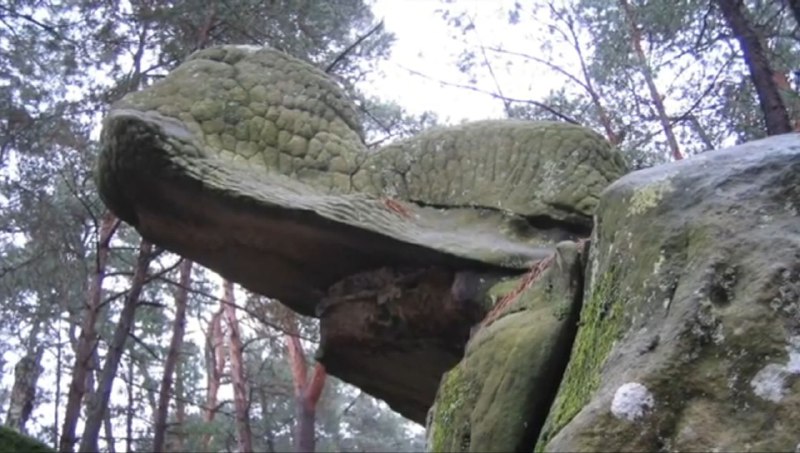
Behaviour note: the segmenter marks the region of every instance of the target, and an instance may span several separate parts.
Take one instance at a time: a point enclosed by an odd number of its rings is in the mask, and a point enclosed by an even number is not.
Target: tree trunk
[[[97,390],[95,387],[95,382],[99,382],[101,377],[100,375],[102,369],[99,357],[95,348],[92,355],[92,369],[87,378],[87,382],[86,386],[87,390],[87,396],[84,398],[88,404],[94,396]],[[107,407],[103,419],[103,427],[106,439],[113,439],[113,427],[111,421],[110,412]],[[113,452],[114,448],[113,444],[108,444],[110,451]]]
[[[143,238],[140,243],[138,256],[130,288],[125,299],[112,340],[109,346],[101,376],[97,386],[97,390],[91,399],[88,407],[86,424],[80,444],[80,452],[93,452],[98,450],[98,436],[107,408],[114,380],[120,360],[125,348],[126,341],[132,330],[135,312],[147,275],[149,264],[152,258],[152,245]]]
[[[160,386],[158,404],[155,416],[154,429],[153,452],[159,452],[164,451],[164,443],[167,425],[168,412],[174,372],[182,346],[185,329],[186,317],[186,308],[188,297],[188,289],[190,285],[192,262],[184,258],[180,266],[179,287],[176,292],[175,297],[176,312],[173,325],[171,341],[164,366],[164,374]]]
[[[695,114],[689,114],[685,116],[687,121],[698,136],[704,145],[705,149],[704,151],[709,151],[715,148],[714,142],[703,127]]]
[[[72,371],[72,376],[68,393],[63,425],[59,445],[59,450],[64,453],[73,451],[75,440],[75,430],[78,420],[84,395],[87,391],[86,384],[91,366],[91,359],[95,349],[97,340],[96,324],[102,299],[102,289],[108,257],[110,240],[119,224],[119,220],[108,211],[103,216],[99,227],[95,263],[95,271],[88,289],[88,297],[86,311],[83,316],[75,361]]]
[[[573,79],[588,93],[598,115],[599,120],[605,131],[607,139],[612,145],[619,145],[624,139],[624,134],[618,133],[615,129],[611,118],[601,99],[600,94],[594,86],[592,78],[588,68],[581,44],[578,37],[579,36],[575,29],[575,23],[571,14],[562,19],[566,24],[570,32],[571,44],[578,57],[581,69],[581,73],[583,78],[582,82],[576,78]]]
[[[740,46],[759,100],[760,107],[764,116],[767,134],[773,135],[791,132],[792,128],[787,110],[775,81],[775,75],[770,65],[766,50],[756,32],[747,19],[746,7],[742,0],[715,0],[726,22],[731,29]]]
[[[175,386],[175,393],[176,414],[175,418],[176,422],[176,427],[174,439],[174,444],[170,445],[169,451],[176,452],[182,452],[186,450],[185,443],[185,437],[184,428],[186,420],[186,409],[183,371],[184,357],[180,354],[177,359],[176,367]]]
[[[213,315],[209,323],[208,330],[206,334],[206,350],[207,384],[205,407],[203,413],[203,418],[206,424],[213,423],[218,407],[217,397],[221,381],[221,377],[225,366],[225,360],[224,339],[221,322],[223,311],[222,305]],[[210,432],[203,435],[202,444],[202,451],[209,451],[211,446],[212,436]]]
[[[105,435],[106,441],[106,445],[108,453],[116,453],[116,449],[114,432],[112,422],[112,415],[107,404],[104,411],[103,418],[103,430]]]
[[[11,392],[8,410],[4,425],[14,430],[26,434],[25,425],[30,416],[34,406],[37,384],[42,368],[40,364],[44,349],[41,347],[37,347],[29,352],[19,360],[15,367],[14,372],[15,381]]]
[[[788,3],[798,25],[800,25],[800,0],[788,0]]]
[[[57,325],[56,363],[56,367],[55,371],[56,375],[55,380],[55,395],[53,405],[53,419],[54,421],[52,429],[52,442],[54,445],[58,442],[59,434],[59,417],[61,397],[61,387],[63,372],[63,347],[61,335],[62,335],[62,320],[59,318]]]
[[[315,366],[313,375],[311,381],[306,384],[300,395],[295,394],[297,422],[295,437],[295,448],[297,452],[315,452],[315,427],[316,407],[324,387],[326,376],[326,372],[324,366],[319,362]]]
[[[320,363],[316,364],[310,383],[307,379],[307,366],[305,356],[299,338],[295,315],[287,309],[285,320],[287,350],[294,382],[294,397],[296,405],[296,421],[294,437],[295,452],[315,452],[315,414],[317,404],[324,388],[326,373],[324,366]]]
[[[784,72],[774,71],[774,81],[782,100],[784,101],[790,121],[790,126],[793,131],[800,131],[800,97],[797,92],[793,89],[789,81],[789,76]]]
[[[132,408],[135,402],[134,393],[135,368],[131,362],[128,367],[128,372],[126,378],[127,402],[127,407]],[[127,410],[125,416],[125,431],[126,435],[125,439],[126,451],[129,452],[133,451],[133,418],[134,414],[132,410]]]
[[[233,283],[226,279],[223,284],[224,290],[223,298],[229,334],[229,354],[231,366],[231,376],[233,385],[235,413],[239,452],[252,452],[252,436],[249,422],[248,409],[249,405],[246,376],[243,360],[243,348],[235,308],[235,301]]]
[[[627,0],[619,0],[620,5],[630,32],[631,44],[637,63],[641,70],[652,101],[656,109],[660,124],[665,134],[672,157],[676,160],[684,159],[680,149],[670,122],[661,96],[657,88],[652,71],[648,62],[642,46],[642,34],[635,16],[635,12]]]
[[[261,420],[264,426],[263,437],[264,435],[266,446],[266,451],[270,453],[275,453],[275,434],[271,425],[272,414],[269,410],[269,398],[263,386],[258,389],[258,393],[261,407]]]

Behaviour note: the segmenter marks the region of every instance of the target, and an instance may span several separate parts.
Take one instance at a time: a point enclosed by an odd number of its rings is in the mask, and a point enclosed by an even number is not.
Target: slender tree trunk
[[[205,423],[210,424],[213,422],[218,409],[218,403],[217,399],[222,375],[225,365],[225,360],[224,339],[221,322],[223,311],[222,305],[213,315],[209,323],[208,330],[206,336],[206,352],[207,382],[206,399],[203,417]],[[212,436],[210,432],[203,435],[202,446],[202,451],[209,451],[211,446]]]
[[[326,378],[326,372],[324,366],[318,362],[315,366],[311,381],[307,383],[301,395],[295,395],[297,420],[295,446],[297,452],[315,452],[315,429],[316,407],[322,392]]]
[[[103,216],[99,227],[95,263],[95,271],[89,286],[87,305],[83,318],[69,390],[59,445],[59,450],[64,453],[73,451],[75,440],[75,430],[80,414],[83,398],[87,390],[86,385],[91,365],[91,359],[96,347],[97,338],[96,325],[102,298],[102,289],[108,257],[110,240],[119,224],[119,220],[107,211]]]
[[[42,370],[41,361],[44,349],[41,347],[36,347],[23,356],[16,365],[14,371],[15,380],[11,392],[9,405],[6,418],[4,423],[6,427],[13,429],[22,433],[26,433],[25,425],[29,418],[33,409],[36,395],[37,382]]]
[[[624,134],[618,133],[615,129],[611,118],[601,99],[600,94],[594,86],[592,78],[588,68],[581,44],[579,40],[578,34],[575,29],[575,23],[573,17],[570,15],[562,19],[567,25],[570,33],[571,45],[577,54],[579,61],[583,80],[582,82],[576,78],[574,80],[583,87],[590,97],[597,113],[600,122],[604,129],[608,141],[613,145],[619,145],[624,139]]]
[[[140,243],[138,256],[130,288],[124,302],[105,361],[100,380],[97,385],[97,391],[92,397],[88,408],[86,424],[80,444],[80,452],[93,452],[98,450],[98,436],[107,408],[114,380],[125,346],[126,341],[132,330],[135,312],[147,275],[149,264],[152,258],[152,245],[143,238]]]
[[[700,123],[697,117],[693,114],[686,115],[686,119],[700,139],[704,145],[705,151],[709,151],[715,149],[714,142],[707,132]]]
[[[184,359],[183,355],[179,355],[176,364],[175,388],[176,422],[176,427],[174,439],[174,443],[169,450],[175,452],[182,452],[186,450],[185,443],[185,434],[184,430],[186,419],[186,411],[185,394],[183,374]]]
[[[627,0],[619,0],[620,5],[630,32],[631,44],[637,63],[641,70],[650,95],[651,100],[655,106],[660,123],[666,137],[669,148],[672,156],[675,160],[680,160],[684,158],[681,152],[661,96],[655,83],[653,74],[642,46],[642,34],[637,21],[634,9],[630,5]]]
[[[316,364],[311,381],[307,379],[307,366],[305,356],[299,338],[295,315],[287,309],[285,319],[287,350],[294,382],[294,396],[296,407],[296,421],[294,437],[295,452],[315,452],[315,423],[316,407],[323,390],[326,378],[326,372],[324,366],[320,363]]]
[[[223,298],[225,310],[224,310],[229,329],[229,354],[231,366],[231,376],[233,384],[235,413],[237,432],[238,447],[240,452],[252,452],[252,436],[249,422],[248,409],[249,405],[246,376],[243,359],[243,348],[235,308],[234,286],[231,281],[225,280],[223,284],[224,292]]]
[[[272,413],[269,410],[269,399],[263,386],[258,389],[258,393],[261,407],[261,420],[264,425],[264,436],[266,444],[266,451],[270,453],[275,453],[275,434],[271,426]]]
[[[115,439],[112,421],[112,415],[110,410],[108,406],[106,406],[103,417],[103,429],[106,439],[106,446],[108,453],[116,453],[116,441]]]
[[[92,372],[90,372],[87,378],[87,396],[84,398],[88,404],[94,397],[97,390],[95,387],[95,382],[99,382],[101,377],[100,375],[102,369],[99,357],[96,348],[92,355]],[[113,439],[113,429],[110,412],[107,407],[103,419],[103,429],[107,439]],[[113,443],[109,443],[108,445],[111,452],[115,451]]]
[[[800,96],[791,86],[788,75],[784,72],[774,71],[773,74],[775,84],[782,99],[787,109],[787,113],[790,119],[790,125],[793,131],[800,131]]]
[[[153,448],[154,453],[164,451],[164,443],[167,426],[167,417],[174,372],[182,346],[185,329],[186,317],[186,308],[188,297],[188,290],[191,279],[192,262],[183,258],[180,268],[179,285],[175,297],[176,311],[173,325],[171,342],[169,348],[164,367],[164,374],[160,386],[158,404],[155,416]]]
[[[59,435],[59,417],[61,397],[61,388],[63,371],[62,368],[63,355],[62,332],[63,327],[61,318],[59,318],[57,324],[57,331],[56,358],[57,360],[55,374],[56,372],[55,392],[53,414],[52,443],[55,445],[58,441]]]
[[[143,378],[145,391],[143,392],[150,410],[150,414],[156,414],[158,406],[157,397],[155,393],[155,382],[160,382],[160,380],[153,379],[149,370],[149,364],[145,361],[139,361],[134,364],[132,359],[132,365],[135,374],[138,371]]]
[[[792,128],[787,110],[775,81],[775,75],[772,69],[765,49],[755,30],[747,18],[746,6],[742,0],[715,0],[726,22],[731,29],[740,46],[759,100],[760,107],[764,116],[767,134],[773,135],[791,132]]]
[[[133,363],[129,363],[127,376],[126,377],[127,399],[127,407],[130,408],[134,407],[135,397],[134,399],[135,386],[134,388],[135,370]],[[125,423],[126,435],[125,439],[126,451],[129,452],[133,451],[133,419],[134,413],[131,409],[126,412]]]

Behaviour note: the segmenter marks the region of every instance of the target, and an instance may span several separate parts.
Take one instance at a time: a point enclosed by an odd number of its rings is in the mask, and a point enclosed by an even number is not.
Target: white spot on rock
[[[654,405],[654,398],[651,392],[642,384],[635,382],[628,382],[619,387],[615,393],[611,406],[611,412],[615,417],[631,421],[636,420],[644,416]]]
[[[786,381],[789,376],[800,374],[800,336],[790,337],[789,343],[786,348],[789,358],[786,364],[780,364],[772,363],[768,364],[757,373],[751,381],[751,386],[755,394],[762,398],[776,403],[781,401],[784,395],[787,382]]]

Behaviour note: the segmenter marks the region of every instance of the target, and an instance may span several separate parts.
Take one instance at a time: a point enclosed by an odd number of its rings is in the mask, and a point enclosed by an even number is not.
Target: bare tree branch
[[[573,124],[580,125],[581,123],[569,116],[560,112],[549,106],[541,102],[527,99],[519,99],[507,97],[469,85],[462,84],[440,80],[427,75],[418,71],[400,65],[400,67],[412,74],[440,83],[442,85],[464,89],[488,95],[495,98],[511,102],[534,105],[544,110],[565,121]]]
[[[383,19],[379,23],[374,26],[363,35],[337,55],[331,63],[326,67],[324,72],[327,74],[331,74],[337,65],[341,62],[359,45],[363,42],[369,37],[373,34],[382,29],[384,24]]]

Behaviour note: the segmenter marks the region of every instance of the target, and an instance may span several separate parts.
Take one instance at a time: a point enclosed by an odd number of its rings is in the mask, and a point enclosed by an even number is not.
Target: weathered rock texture
[[[111,210],[151,241],[204,265],[251,290],[278,299],[304,315],[320,315],[323,332],[321,358],[331,373],[361,386],[410,418],[423,422],[441,375],[461,358],[470,327],[487,312],[486,289],[499,278],[517,276],[550,254],[556,242],[588,235],[600,191],[626,171],[622,159],[599,135],[578,126],[547,122],[487,121],[433,130],[374,152],[366,152],[355,108],[327,75],[303,62],[273,50],[230,46],[201,50],[163,80],[116,103],[105,120],[98,169],[99,194]]]
[[[795,134],[767,139],[630,174],[599,193],[625,172],[621,158],[597,135],[580,127],[547,122],[489,121],[433,130],[371,153],[364,146],[355,109],[327,75],[277,51],[230,46],[200,51],[158,84],[118,102],[105,121],[98,176],[100,194],[111,209],[151,241],[205,265],[252,290],[279,299],[298,312],[320,317],[322,334],[319,356],[330,372],[383,399],[406,416],[422,422],[430,405],[429,449],[441,451],[546,451],[797,450],[800,438],[800,137]],[[587,235],[592,230],[591,252],[569,241]]]
[[[515,286],[522,285],[518,294],[493,321],[479,330],[468,344],[464,359],[444,376],[428,424],[428,447],[431,451],[462,452],[498,452],[531,451],[544,421],[568,359],[582,297],[583,272],[585,253],[582,246],[571,241],[559,244],[553,257],[543,264],[547,267],[532,279],[521,277],[506,284],[505,293]]]
[[[549,451],[796,451],[800,443],[800,210],[800,136],[793,134],[762,140],[627,175],[612,185],[603,195],[596,216],[589,267],[591,275],[570,362],[536,449]]]

